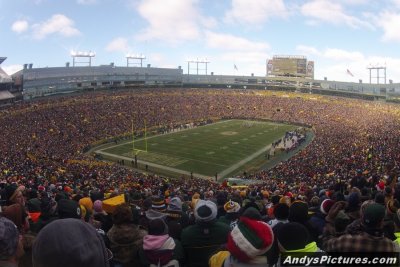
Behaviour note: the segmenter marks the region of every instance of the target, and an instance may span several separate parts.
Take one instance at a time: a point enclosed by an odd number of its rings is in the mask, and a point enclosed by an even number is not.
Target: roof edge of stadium
[[[7,58],[8,57],[0,57],[0,64],[2,64]]]
[[[274,55],[273,58],[274,59],[282,58],[287,59],[306,59],[306,56],[298,55]]]

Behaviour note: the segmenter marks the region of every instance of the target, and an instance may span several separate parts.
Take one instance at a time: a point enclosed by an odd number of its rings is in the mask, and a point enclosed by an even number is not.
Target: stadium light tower
[[[196,60],[192,59],[187,60],[188,66],[188,76],[190,73],[190,65],[191,63],[195,63],[196,65],[196,75],[199,75],[199,70],[206,70],[205,71],[205,75],[207,75],[207,67],[210,62],[207,58],[202,59],[196,58]],[[199,69],[199,64],[204,64],[205,66],[205,68],[201,69],[201,68]]]
[[[91,61],[94,56],[95,58],[95,52],[90,52],[92,51],[87,52],[81,51],[71,51],[70,54],[72,56],[73,60],[73,67],[75,67],[75,64],[88,64],[89,68],[91,65]],[[86,60],[84,61],[76,61],[76,58],[86,58]]]
[[[374,66],[370,64],[367,68],[369,71],[370,85],[372,82],[372,78],[376,79],[378,85],[379,83],[380,85],[380,77],[381,79],[380,73],[382,69],[383,71],[383,78],[382,76],[385,85],[386,83],[386,66],[381,66],[378,64]],[[376,76],[372,76],[372,70],[376,70]]]
[[[140,65],[141,68],[142,66],[143,60],[146,59],[145,55],[139,54],[128,54],[126,55],[127,63],[127,67],[129,67],[131,65]],[[134,61],[133,63],[131,62],[132,60]]]

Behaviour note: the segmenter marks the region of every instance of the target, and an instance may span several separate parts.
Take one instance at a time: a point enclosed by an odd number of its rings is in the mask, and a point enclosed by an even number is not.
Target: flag
[[[355,76],[349,71],[351,70],[347,69],[347,74],[353,77]]]
[[[234,69],[237,70],[239,69],[237,67],[235,63],[234,65]]]

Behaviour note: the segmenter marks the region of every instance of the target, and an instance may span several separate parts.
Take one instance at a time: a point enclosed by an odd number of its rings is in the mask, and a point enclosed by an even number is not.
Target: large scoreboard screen
[[[310,72],[307,69],[307,61],[306,57],[300,56],[274,56],[273,59],[268,60],[267,67],[267,76],[277,76],[298,77],[304,77],[309,76]]]

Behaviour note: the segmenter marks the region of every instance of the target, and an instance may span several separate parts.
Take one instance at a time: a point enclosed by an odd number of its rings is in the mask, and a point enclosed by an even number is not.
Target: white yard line
[[[270,149],[271,145],[267,145],[269,146],[264,147],[252,154],[236,163],[232,165],[228,168],[219,173],[219,175],[217,175],[221,178],[237,169],[246,163],[252,160],[260,155]]]
[[[152,167],[156,167],[156,168],[170,171],[181,174],[188,175],[190,176],[191,174],[190,172],[179,169],[174,168],[150,162],[143,161],[141,160],[137,160],[137,162],[141,164],[145,164]],[[117,155],[110,153],[102,151],[98,151],[96,152],[103,155],[107,155],[116,158],[126,160],[130,163],[132,162],[133,158]],[[196,177],[206,179],[208,179],[212,176],[208,176],[196,173],[193,173],[193,176]]]

